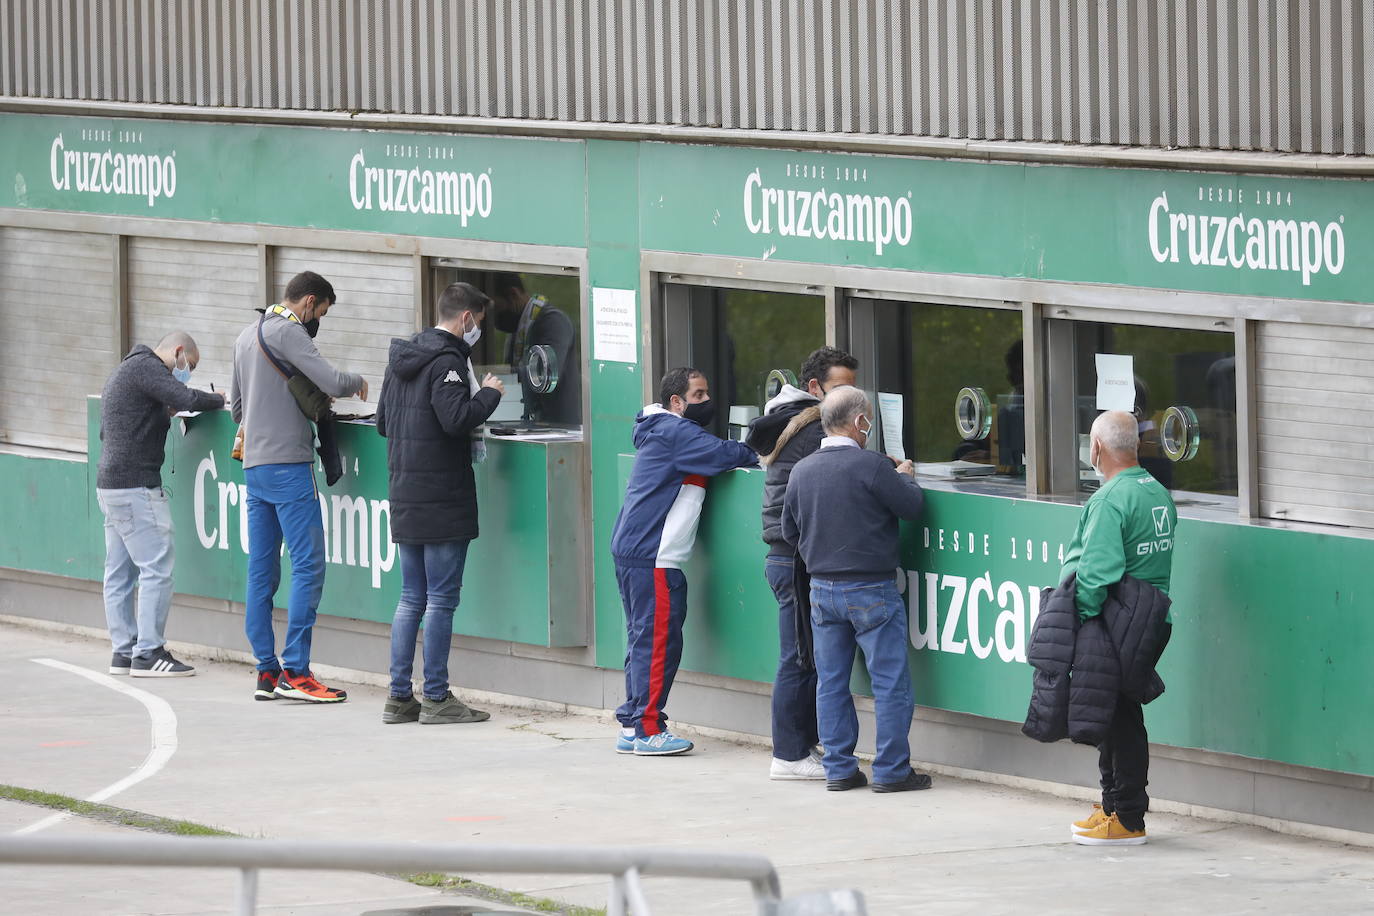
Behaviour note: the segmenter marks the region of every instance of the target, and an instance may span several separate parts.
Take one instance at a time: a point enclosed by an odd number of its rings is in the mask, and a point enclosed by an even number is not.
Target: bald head
[[[179,365],[194,369],[199,361],[199,353],[197,344],[190,334],[181,330],[176,330],[165,335],[153,350],[170,369]]]
[[[1137,422],[1133,414],[1123,411],[1107,411],[1097,417],[1091,428],[1091,437],[1099,442],[1103,448],[1122,458],[1128,457],[1134,461],[1138,448],[1139,438]]]
[[[828,435],[844,435],[854,428],[859,415],[868,416],[871,412],[868,399],[864,392],[854,386],[838,386],[829,392],[821,404],[821,421],[824,432]]]

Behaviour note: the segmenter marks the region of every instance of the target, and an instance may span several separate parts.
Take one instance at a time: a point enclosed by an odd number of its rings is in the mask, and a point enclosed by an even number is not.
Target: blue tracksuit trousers
[[[625,612],[627,629],[627,646],[625,662],[626,700],[616,711],[617,718],[624,728],[634,728],[637,737],[648,737],[666,730],[667,720],[664,708],[680,663],[683,648],[682,629],[686,614],[687,583],[683,571],[674,568],[633,567],[616,564],[617,581]]]

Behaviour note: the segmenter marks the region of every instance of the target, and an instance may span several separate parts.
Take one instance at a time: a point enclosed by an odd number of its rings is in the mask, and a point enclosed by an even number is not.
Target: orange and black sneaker
[[[281,675],[281,670],[275,671],[257,671],[257,684],[254,696],[256,701],[271,701],[277,698],[275,691]]]
[[[313,677],[308,671],[299,674],[284,668],[275,688],[275,696],[313,703],[338,703],[346,700],[347,696],[345,691],[325,686]]]

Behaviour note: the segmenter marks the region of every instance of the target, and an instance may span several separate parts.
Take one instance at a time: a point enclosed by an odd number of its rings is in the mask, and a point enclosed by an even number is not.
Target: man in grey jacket
[[[164,631],[172,599],[173,539],[169,502],[160,477],[171,413],[184,410],[216,410],[224,407],[224,395],[189,389],[186,384],[200,359],[196,342],[184,331],[174,331],[163,338],[154,350],[144,345],[135,346],[111,374],[102,391],[100,436],[102,445],[97,474],[97,499],[105,519],[106,560],[104,594],[107,622],[113,650],[109,674],[142,677],[183,677],[195,674],[194,668],[174,658],[165,647]]]
[[[286,287],[283,303],[269,307],[263,317],[245,329],[236,340],[230,400],[233,419],[242,425],[249,542],[245,629],[258,663],[256,700],[283,697],[316,703],[336,703],[346,700],[346,692],[323,685],[309,671],[311,636],[322,591],[325,566],[324,532],[314,474],[314,430],[287,387],[290,374],[303,373],[329,397],[367,396],[367,382],[358,374],[337,370],[320,355],[305,326],[325,315],[336,300],[332,284],[309,270],[294,277]],[[273,600],[281,577],[280,551],[284,536],[291,561],[292,579],[285,640],[279,661],[272,621]]]

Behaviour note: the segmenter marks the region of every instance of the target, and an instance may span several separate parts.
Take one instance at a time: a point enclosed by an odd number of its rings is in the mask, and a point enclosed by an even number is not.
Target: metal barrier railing
[[[406,845],[391,843],[313,842],[227,838],[177,838],[148,836],[94,837],[24,837],[0,837],[0,863],[21,864],[202,868],[227,868],[240,870],[235,915],[250,916],[256,912],[259,870],[268,869],[411,873],[438,872],[553,874],[608,874],[612,877],[607,916],[647,916],[650,912],[640,879],[644,876],[677,877],[748,881],[759,916],[779,916],[782,903],[779,877],[768,858],[752,854],[709,853],[653,848],[486,845]]]

